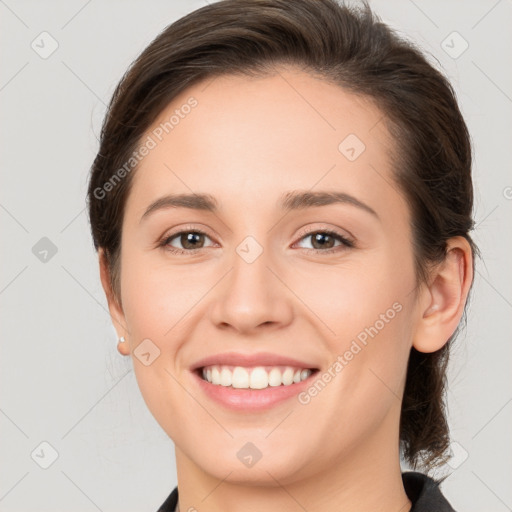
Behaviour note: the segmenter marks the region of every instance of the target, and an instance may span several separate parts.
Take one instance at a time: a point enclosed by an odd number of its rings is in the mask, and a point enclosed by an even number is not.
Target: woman
[[[445,460],[450,438],[443,403],[447,353],[463,316],[473,277],[471,142],[451,86],[411,43],[405,42],[374,16],[366,3],[358,10],[327,0],[224,0],[194,11],[166,28],[139,56],[116,89],[103,125],[100,147],[91,172],[88,197],[93,239],[99,255],[100,272],[121,354],[132,357],[137,381],[149,410],[175,444],[178,484],[159,510],[394,511],[453,510],[432,478],[418,471],[401,472],[400,456],[426,471]]]

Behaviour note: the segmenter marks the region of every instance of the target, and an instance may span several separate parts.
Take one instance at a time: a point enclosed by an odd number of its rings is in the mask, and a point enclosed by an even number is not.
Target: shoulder
[[[158,512],[174,512],[176,508],[178,499],[178,489],[176,486],[174,489],[157,511]]]
[[[402,474],[403,483],[406,492],[413,505],[410,512],[430,512],[435,510],[437,512],[456,512],[443,495],[439,487],[440,482],[435,480],[428,476],[418,472],[406,472]]]

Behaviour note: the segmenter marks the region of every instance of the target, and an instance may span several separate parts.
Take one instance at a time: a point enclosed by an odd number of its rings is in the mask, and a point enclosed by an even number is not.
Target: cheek
[[[129,329],[139,338],[144,337],[154,339],[156,343],[162,345],[163,341],[172,339],[176,330],[186,318],[186,314],[198,300],[202,281],[191,279],[193,274],[183,266],[176,266],[172,268],[160,258],[156,258],[149,255],[128,253],[123,261],[123,270],[121,278],[121,286],[123,297],[123,308]]]
[[[384,310],[387,321],[381,319],[364,322],[362,326],[350,321],[350,331],[357,334],[342,334],[331,340],[331,358],[325,369],[299,399],[307,416],[316,418],[315,428],[319,430],[319,439],[329,439],[329,443],[321,442],[316,446],[316,450],[327,458],[333,455],[329,452],[334,445],[345,451],[346,457],[353,448],[361,445],[381,430],[382,424],[387,424],[389,429],[399,417],[409,349],[408,335],[409,329],[406,307],[395,304],[395,309]]]
[[[379,331],[393,321],[397,315],[397,310],[404,306],[409,300],[415,287],[415,280],[412,257],[407,253],[397,254],[393,251],[371,250],[363,257],[349,255],[346,260],[337,265],[321,265],[302,261],[286,274],[286,282],[290,283],[296,296],[300,298],[315,315],[316,321],[309,315],[312,320],[325,333],[325,337],[336,351],[344,350],[348,341],[360,335],[364,338],[365,329],[375,325]]]
[[[127,325],[130,333],[133,367],[139,389],[148,409],[170,438],[174,439],[183,437],[182,427],[176,420],[176,414],[184,408],[194,411],[194,404],[176,381],[181,377],[177,371],[177,356],[183,336],[182,330],[186,324],[186,313],[197,300],[189,283],[177,272],[171,272],[142,257],[128,255],[123,269],[122,278],[123,308]]]
[[[304,401],[316,402],[316,415],[330,414],[342,423],[349,422],[339,432],[350,431],[350,418],[366,419],[371,423],[380,420],[390,408],[399,405],[412,338],[412,323],[415,279],[412,259],[407,255],[397,257],[390,252],[388,257],[381,254],[365,260],[364,265],[335,269],[326,267],[322,279],[307,279],[303,271],[300,280],[303,284],[299,293],[308,299],[307,304],[321,320],[315,322],[326,334],[324,338],[329,358],[326,362],[328,373],[322,381],[304,397]],[[321,282],[329,283],[324,288],[310,285]]]

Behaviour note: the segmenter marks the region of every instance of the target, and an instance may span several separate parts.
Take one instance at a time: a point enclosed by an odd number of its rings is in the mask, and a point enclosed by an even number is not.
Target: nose
[[[212,311],[212,320],[218,328],[248,335],[264,329],[276,329],[284,327],[292,321],[293,313],[292,294],[285,284],[286,278],[282,275],[277,266],[272,264],[264,249],[261,254],[252,262],[237,254],[234,255],[232,268],[217,287],[215,301]]]

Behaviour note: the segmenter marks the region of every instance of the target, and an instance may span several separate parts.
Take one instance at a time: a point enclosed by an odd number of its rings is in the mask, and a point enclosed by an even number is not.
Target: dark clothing
[[[406,472],[402,474],[405,491],[412,504],[411,512],[455,512],[448,502],[442,494],[438,486],[438,482],[427,476],[418,472]],[[178,490],[176,486],[175,488],[162,505],[157,512],[174,512],[178,501]]]
[[[441,492],[439,488],[439,483],[424,474],[417,472],[406,472],[402,474],[405,491],[412,503],[412,507],[410,512],[455,512]]]

